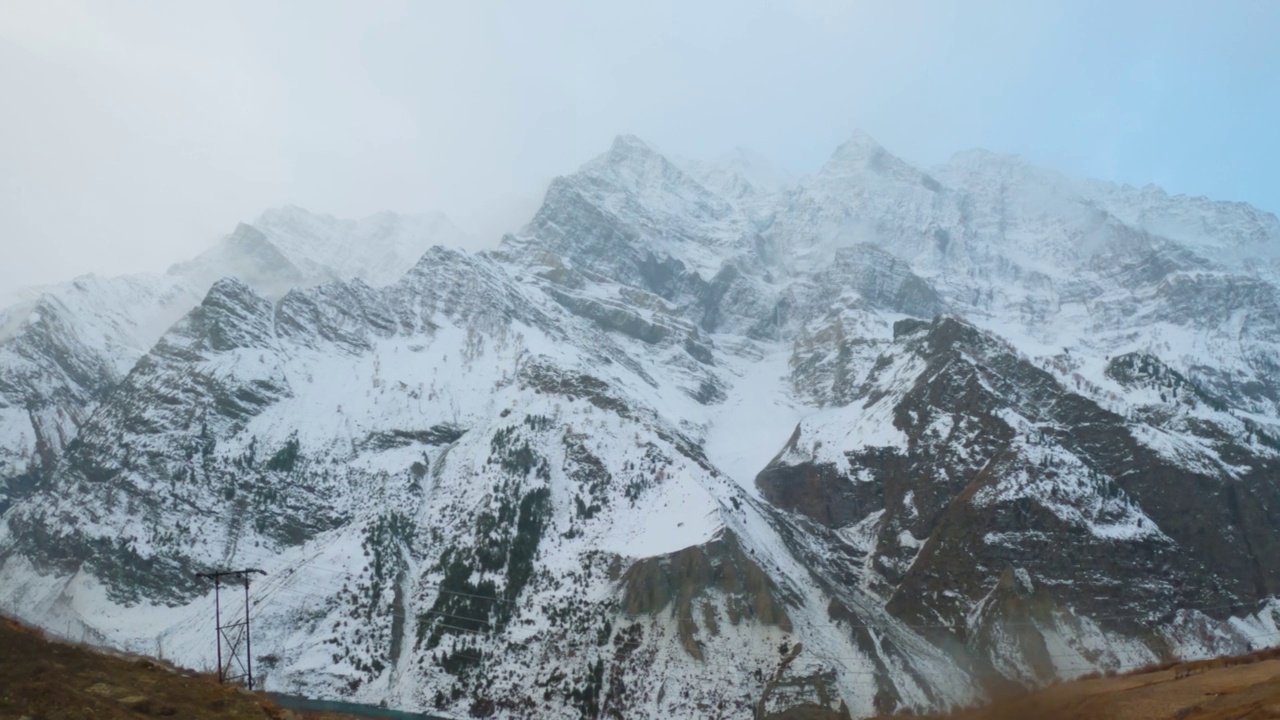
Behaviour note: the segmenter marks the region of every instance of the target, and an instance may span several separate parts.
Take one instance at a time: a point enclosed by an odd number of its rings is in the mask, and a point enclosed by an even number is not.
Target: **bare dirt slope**
[[[1265,718],[1280,718],[1280,651],[1270,650],[1246,656],[1178,664],[1116,677],[1104,677],[1059,684],[1021,697],[1002,699],[986,707],[956,713],[947,717],[953,720],[1210,720],[1261,720]]]
[[[112,720],[150,716],[189,719],[220,718],[239,720],[291,720],[297,716],[261,696],[218,684],[215,679],[147,658],[115,656],[84,647],[46,639],[41,632],[0,617],[0,720]]]

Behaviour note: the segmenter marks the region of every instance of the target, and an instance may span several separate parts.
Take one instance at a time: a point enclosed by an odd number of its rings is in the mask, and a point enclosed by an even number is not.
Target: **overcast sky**
[[[1015,153],[1065,172],[1249,202],[1279,212],[1280,2],[1110,2],[1022,0],[1007,2],[877,2],[710,0],[447,2],[211,2],[4,0],[0,4],[0,290],[82,274],[162,268],[197,252],[265,208],[290,203],[344,217],[439,210],[489,242],[528,219],[546,182],[606,149],[613,135],[633,132],[671,154],[710,158],[738,144],[754,149],[795,173],[811,173],[854,128],[862,128],[905,159],[928,166],[970,146]]]

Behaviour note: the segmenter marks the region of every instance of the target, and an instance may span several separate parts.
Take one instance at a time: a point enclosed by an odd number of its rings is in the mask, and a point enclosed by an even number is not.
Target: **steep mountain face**
[[[0,312],[0,511],[53,469],[64,450],[99,403],[158,340],[164,331],[197,304],[212,284],[224,277],[236,277],[269,296],[279,297],[296,287],[308,287],[341,278],[387,284],[399,278],[432,244],[459,242],[463,235],[441,216],[404,217],[385,212],[358,222],[313,215],[293,206],[266,212],[254,226],[242,224],[210,250],[162,275],[137,275],[115,278],[85,276],[63,285],[19,291],[26,298]]]
[[[220,567],[261,567],[249,596],[255,657],[270,689],[484,717],[779,717],[796,708],[833,718],[966,704],[1006,685],[1278,643],[1280,572],[1271,561],[1280,540],[1280,413],[1276,289],[1265,269],[1276,243],[1275,218],[1252,208],[1068,180],[1012,158],[972,152],[925,173],[857,135],[814,176],[785,186],[756,162],[674,163],[630,136],[575,174],[554,181],[534,219],[491,253],[431,249],[391,284],[357,278],[308,287],[356,237],[400,237],[379,225],[272,214],[177,273],[235,268],[112,375],[54,343],[37,344],[31,320],[5,341],[63,385],[31,370],[24,389],[73,388],[57,400],[70,414],[59,449],[23,480],[0,524],[0,607],[46,626],[140,649],[157,647],[191,665],[211,663],[211,588],[194,574]],[[1241,229],[1236,233],[1187,226],[1192,215]]]
[[[851,403],[833,417],[807,419],[757,481],[767,500],[808,518],[834,537],[826,542],[859,544],[867,554],[860,582],[887,595],[889,612],[913,622],[947,628],[1004,676],[1049,679],[1059,670],[1054,651],[1107,656],[1117,649],[1096,643],[1090,618],[1157,618],[1179,607],[1213,608],[1208,617],[1226,618],[1276,593],[1276,569],[1266,560],[1276,540],[1277,458],[1274,449],[1250,444],[1242,421],[1225,413],[1211,413],[1189,434],[1202,444],[1200,457],[1175,459],[1151,447],[1153,428],[1116,414],[1063,385],[1005,343],[952,317],[929,322],[904,320],[895,325],[895,341],[879,358]],[[1158,655],[1183,653],[1189,641],[1170,626],[1116,623],[1114,629]],[[1033,620],[993,616],[989,606],[1005,588],[992,581],[1010,571],[1015,581],[1009,591],[1035,594]],[[1126,355],[1108,369],[1121,384],[1130,379],[1125,369],[1145,361]],[[1184,402],[1198,403],[1194,388],[1183,386]],[[1172,395],[1173,379],[1156,382]],[[1154,359],[1146,372],[1160,377]]]
[[[73,440],[96,406],[127,373],[169,323],[181,316],[200,296],[186,284],[175,279],[137,276],[108,279],[86,276],[0,311],[0,510],[52,473],[66,445]]]

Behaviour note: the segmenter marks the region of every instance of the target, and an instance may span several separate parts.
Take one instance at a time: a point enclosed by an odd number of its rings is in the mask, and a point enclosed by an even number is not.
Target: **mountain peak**
[[[825,180],[862,179],[869,175],[878,176],[903,182],[920,183],[932,190],[940,189],[939,184],[921,170],[890,153],[873,138],[862,130],[855,130],[851,137],[838,147],[819,172],[819,177]]]
[[[255,227],[263,230],[270,235],[273,229],[279,229],[302,230],[308,234],[321,233],[326,229],[342,222],[330,215],[313,213],[297,205],[287,204],[277,208],[271,208],[262,212],[254,223]]]
[[[855,129],[850,135],[836,150],[834,154],[839,156],[843,153],[860,152],[883,152],[884,148],[876,139],[866,132],[860,129]]]
[[[240,222],[234,230],[220,242],[191,260],[171,266],[168,271],[169,275],[188,278],[196,287],[208,287],[227,277],[234,277],[273,297],[279,297],[296,285],[308,284],[308,278],[260,228]]]
[[[251,287],[238,277],[228,276],[214,281],[206,294],[205,303],[227,297],[239,298],[239,297],[256,295]]]
[[[625,134],[615,138],[608,151],[585,164],[574,177],[586,177],[604,181],[615,188],[626,188],[632,191],[697,183],[684,176],[683,171],[644,141],[635,135]]]
[[[642,166],[648,165],[656,162],[660,163],[666,161],[663,156],[640,138],[631,134],[621,134],[614,139],[608,151],[598,158],[596,162],[588,164],[612,168]]]
[[[242,222],[238,222],[236,227],[231,234],[227,236],[228,242],[239,244],[265,242],[270,242],[264,233],[255,226]]]
[[[611,145],[611,152],[638,150],[653,152],[648,144],[636,135],[629,133],[623,133],[615,137]]]
[[[454,245],[462,243],[465,235],[442,214],[406,215],[387,210],[357,220],[337,218],[331,215],[314,213],[292,205],[263,212],[256,225],[291,261],[306,273],[322,280],[359,278],[375,285],[388,285],[399,279],[430,246],[440,243]]]

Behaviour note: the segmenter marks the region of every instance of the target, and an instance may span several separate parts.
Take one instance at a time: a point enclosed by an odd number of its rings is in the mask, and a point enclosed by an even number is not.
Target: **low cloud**
[[[973,145],[1022,154],[1068,172],[1139,182],[1161,178],[1178,190],[1249,200],[1273,209],[1280,205],[1270,170],[1280,159],[1274,133],[1261,127],[1271,103],[1245,74],[1223,79],[1230,68],[1274,67],[1278,52],[1261,29],[1280,12],[1252,7],[1210,14],[1191,5],[1162,8],[1160,24],[1134,11],[1076,2],[866,3],[822,0],[689,3],[486,2],[482,3],[173,3],[46,0],[0,4],[0,87],[7,107],[0,120],[0,231],[7,259],[0,266],[0,290],[80,273],[159,269],[193,254],[268,207],[289,204],[354,218],[384,210],[445,213],[487,246],[531,216],[548,181],[606,149],[613,135],[632,132],[679,156],[712,157],[736,145],[751,147],[797,174],[812,172],[853,129],[861,127],[907,159],[927,165]],[[1204,96],[1220,107],[1198,111],[1193,99]],[[1194,50],[1194,72],[1182,72]]]

